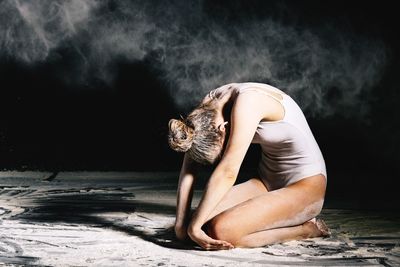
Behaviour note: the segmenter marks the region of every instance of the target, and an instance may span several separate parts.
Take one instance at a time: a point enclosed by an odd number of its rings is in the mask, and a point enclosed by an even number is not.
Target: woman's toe
[[[318,228],[322,233],[322,236],[325,237],[329,237],[331,235],[331,231],[330,230],[323,219],[318,219],[320,218],[316,219],[315,223]]]

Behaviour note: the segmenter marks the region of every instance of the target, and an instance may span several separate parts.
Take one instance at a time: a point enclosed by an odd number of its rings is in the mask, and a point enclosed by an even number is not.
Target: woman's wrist
[[[190,234],[195,233],[200,230],[201,230],[201,225],[199,225],[195,223],[190,223],[187,229],[187,232]]]
[[[183,241],[183,240],[187,239],[188,235],[186,227],[183,225],[175,225],[175,230],[174,228],[175,234],[178,239]]]
[[[175,228],[180,228],[185,226],[185,224],[183,220],[176,220],[175,223]]]

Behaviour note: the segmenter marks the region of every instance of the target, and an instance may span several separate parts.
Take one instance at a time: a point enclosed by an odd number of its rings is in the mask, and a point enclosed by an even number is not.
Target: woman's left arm
[[[238,95],[233,106],[231,116],[231,128],[229,138],[225,152],[220,162],[212,174],[206,187],[199,205],[192,219],[188,228],[188,233],[191,239],[206,249],[225,249],[234,247],[226,241],[211,239],[201,228],[204,224],[211,213],[224,196],[235,183],[240,167],[250,144],[253,138],[258,125],[262,118],[266,116],[270,105],[256,92],[249,91]]]

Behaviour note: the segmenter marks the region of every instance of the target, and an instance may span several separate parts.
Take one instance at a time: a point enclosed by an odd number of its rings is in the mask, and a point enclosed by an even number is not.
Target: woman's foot
[[[331,232],[324,221],[325,220],[319,219],[314,218],[304,223],[303,226],[305,230],[306,234],[304,235],[308,238],[319,237],[329,237],[331,234]]]

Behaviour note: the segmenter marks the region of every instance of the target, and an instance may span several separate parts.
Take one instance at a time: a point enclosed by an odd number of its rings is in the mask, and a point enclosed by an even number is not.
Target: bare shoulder
[[[285,92],[271,85],[263,83],[251,82],[246,82],[242,83],[236,83],[235,86],[239,88],[241,89],[239,90],[251,88],[256,89],[260,89],[265,90],[268,92],[283,94],[287,94]]]
[[[257,116],[260,120],[276,120],[283,111],[282,105],[273,98],[267,95],[256,90],[247,90],[237,94],[236,98],[234,102],[234,111],[233,115],[237,117],[244,117],[244,119],[249,118],[249,116]]]
[[[238,88],[238,84],[236,83],[228,83],[230,84],[226,84],[210,91],[209,94],[211,96],[213,96],[217,98],[226,93],[229,91],[236,90],[234,89]]]

